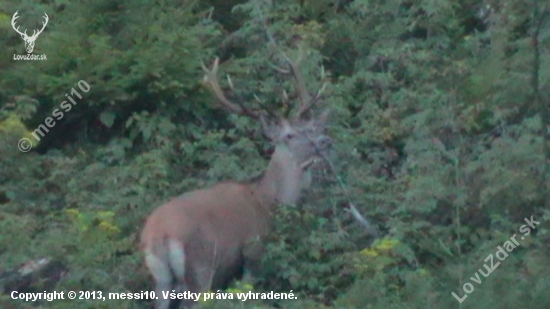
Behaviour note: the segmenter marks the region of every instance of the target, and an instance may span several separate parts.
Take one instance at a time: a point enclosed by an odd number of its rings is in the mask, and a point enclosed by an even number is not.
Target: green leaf
[[[109,128],[111,128],[114,123],[115,117],[116,117],[114,113],[113,112],[105,111],[100,114],[99,118],[102,123]]]

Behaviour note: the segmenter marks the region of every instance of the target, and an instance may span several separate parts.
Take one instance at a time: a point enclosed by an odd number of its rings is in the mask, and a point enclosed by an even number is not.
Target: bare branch
[[[348,202],[349,208],[345,210],[345,211],[350,213],[353,218],[363,227],[368,234],[375,238],[379,238],[381,236],[375,226],[371,225],[369,221],[366,217],[362,215],[352,202],[348,191],[346,186],[339,175],[337,174],[336,169],[332,163],[332,162],[325,154],[321,154],[321,156],[328,165],[330,172],[334,175]]]
[[[379,234],[377,229],[371,225],[369,221],[358,211],[354,204],[350,203],[349,204],[349,211],[354,219],[361,225],[363,226],[369,235],[371,235],[376,238],[379,238]]]

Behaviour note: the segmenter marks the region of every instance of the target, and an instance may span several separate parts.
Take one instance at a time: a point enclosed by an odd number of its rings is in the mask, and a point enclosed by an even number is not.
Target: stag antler
[[[292,61],[285,53],[282,53],[284,59],[289,63],[290,69],[288,70],[273,66],[275,69],[281,73],[286,74],[292,74],[295,80],[294,87],[301,103],[300,107],[296,113],[295,118],[300,118],[314,106],[319,100],[326,87],[326,81],[320,88],[315,96],[313,98],[307,89],[302,75],[299,69],[299,64],[302,59],[302,54],[301,51],[298,58],[296,61]],[[288,96],[285,91],[282,97],[286,100]]]
[[[26,33],[27,30],[24,32],[19,31],[19,25],[16,29],[16,19],[20,17],[19,15],[18,17],[18,11],[16,11],[12,18],[11,24],[14,30],[22,36],[28,38],[36,38],[45,28],[49,20],[49,18],[47,14],[45,12],[43,18],[45,18],[45,21],[41,23],[43,23],[43,27],[36,33],[37,30],[33,30],[33,34],[29,37]]]
[[[26,35],[26,31],[25,29],[25,33],[20,32],[19,29],[19,25],[16,29],[16,19],[20,17],[19,15],[18,17],[18,11],[16,11],[12,18],[11,23],[13,29],[22,36],[28,36]]]
[[[43,25],[42,29],[37,32],[35,36],[34,31],[33,29],[33,36],[31,37],[37,37],[45,28],[49,20],[49,18],[47,14],[45,12],[44,15],[46,15],[42,17],[46,20],[43,23],[42,21]]]
[[[201,65],[205,73],[203,80],[203,82],[209,84],[213,91],[216,96],[222,105],[229,110],[238,114],[250,117],[256,119],[261,119],[262,115],[261,114],[246,107],[246,106],[237,104],[232,102],[226,98],[219,84],[217,77],[217,73],[219,65],[219,59],[220,58],[216,57],[211,70],[207,69],[205,65],[201,61]],[[229,86],[234,93],[232,81],[229,76],[227,76]]]

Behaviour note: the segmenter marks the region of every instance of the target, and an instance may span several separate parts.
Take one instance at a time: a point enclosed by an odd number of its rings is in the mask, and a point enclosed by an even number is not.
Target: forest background
[[[335,146],[330,158],[336,173],[318,169],[315,183],[298,207],[279,210],[254,291],[294,292],[298,301],[209,301],[200,308],[547,308],[550,304],[550,237],[548,225],[550,202],[550,17],[547,0],[474,1],[414,0],[221,1],[159,0],[124,1],[7,0],[0,2],[0,156],[0,308],[149,308],[148,300],[28,302],[10,300],[10,291],[69,291],[136,292],[153,289],[137,248],[137,237],[147,214],[170,197],[226,179],[242,180],[258,174],[266,165],[272,146],[262,137],[257,123],[222,111],[211,92],[203,85],[201,64],[220,56],[222,74],[230,74],[238,96],[246,104],[257,108],[257,101],[282,114],[290,108],[281,104],[282,90],[292,91],[290,80],[273,69],[282,50],[293,59],[302,54],[301,69],[312,92],[326,82],[323,104],[332,110],[329,131]],[[17,10],[21,29],[40,29],[46,12],[50,20],[37,40],[33,54],[47,54],[47,61],[14,61],[13,54],[25,54],[24,42],[10,24]],[[31,134],[58,107],[74,87],[83,97],[38,143]],[[498,266],[488,277],[478,275],[492,265],[485,260],[516,233],[519,243]],[[376,240],[346,210],[351,202],[380,232]],[[519,228],[531,217],[540,223],[521,241]],[[23,154],[16,145],[23,136],[33,140],[32,150]],[[270,32],[280,48],[275,53],[265,32]],[[79,92],[78,81],[89,83],[90,91]],[[467,297],[461,304],[451,293]],[[237,283],[233,291],[246,289]]]

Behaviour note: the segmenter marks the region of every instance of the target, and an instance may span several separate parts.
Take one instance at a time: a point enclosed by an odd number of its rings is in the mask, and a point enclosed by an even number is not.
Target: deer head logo
[[[27,30],[24,32],[19,31],[19,25],[16,29],[16,19],[20,17],[19,15],[18,17],[18,11],[16,11],[12,18],[12,19],[11,23],[14,30],[21,35],[25,43],[25,46],[27,53],[32,53],[33,50],[35,45],[35,42],[40,33],[42,33],[42,32],[47,24],[49,19],[48,15],[45,12],[44,16],[45,20],[43,23],[42,29],[40,29],[37,33],[37,30],[33,30],[33,34],[29,37],[26,33]]]

